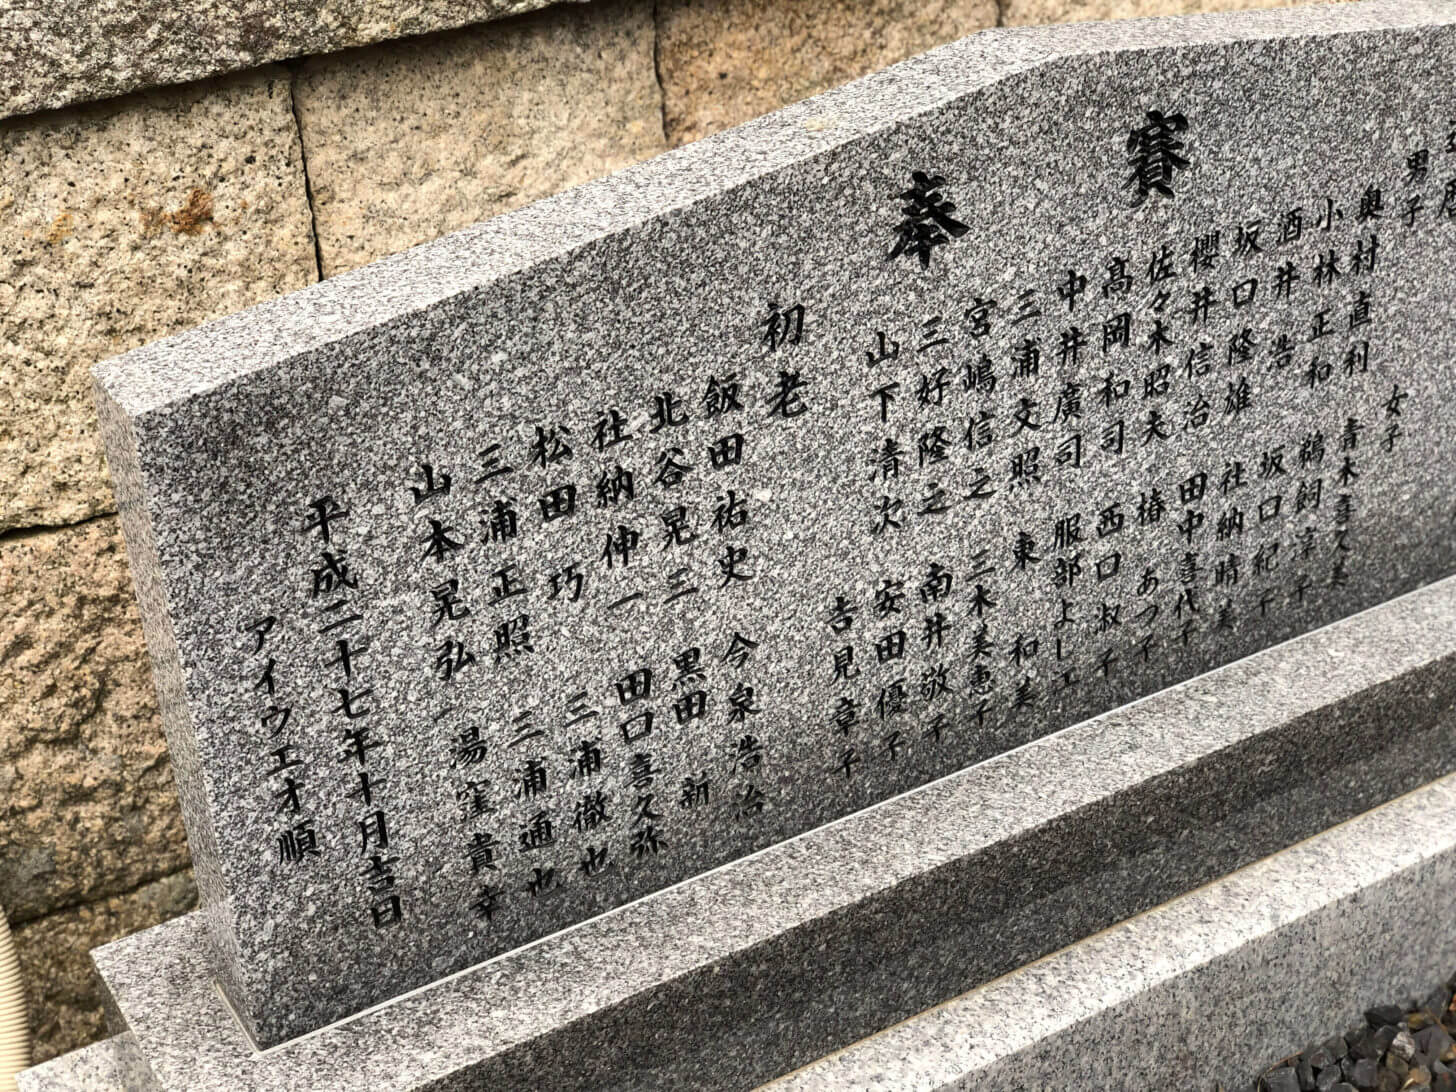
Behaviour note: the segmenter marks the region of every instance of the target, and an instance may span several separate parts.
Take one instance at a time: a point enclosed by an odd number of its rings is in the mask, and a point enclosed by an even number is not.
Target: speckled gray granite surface
[[[1448,977],[1456,960],[1456,777],[1450,776],[1244,870],[960,997],[766,1086],[764,1092],[894,1089],[906,1092],[1063,1092],[1072,1088],[1120,1092],[1246,1086],[1277,1060],[1363,1021],[1363,1010],[1401,997],[1425,997]]]
[[[96,950],[97,966],[163,1088],[302,1092],[315,1089],[743,1089],[772,1079],[1410,790],[1456,764],[1456,578],[1436,584],[771,848],[263,1054],[256,1054],[216,989],[199,913]],[[1349,876],[1322,878],[1341,891]]]
[[[554,0],[278,0],[208,0],[174,4],[145,0],[23,0],[0,7],[0,118],[109,97],[142,88],[194,80],[286,58],[340,50],[379,41],[452,28],[540,8]]]
[[[102,424],[223,985],[259,1041],[269,1045],[1447,574],[1456,566],[1456,457],[1449,426],[1456,246],[1456,6],[1404,2],[983,34],[612,177],[97,367]]]
[[[17,1078],[18,1092],[160,1092],[131,1033],[123,1033],[90,1045],[24,1071]]]

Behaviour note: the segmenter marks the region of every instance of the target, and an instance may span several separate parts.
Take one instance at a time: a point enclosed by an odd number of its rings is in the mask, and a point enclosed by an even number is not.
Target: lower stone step
[[[21,1072],[17,1078],[18,1092],[159,1092],[133,1035],[125,1032],[72,1052]]]
[[[1365,1010],[1398,998],[1428,996],[1456,967],[1456,776],[1452,776],[892,1027],[766,1086],[763,1092],[801,1092],[881,1088],[920,1092],[1034,1092],[1246,1089],[1276,1061],[1364,1022]]]
[[[1453,577],[820,828],[261,1054],[250,1043],[215,987],[199,912],[100,948],[93,955],[121,1017],[162,1089],[297,1092],[389,1089],[747,1089],[760,1085],[1323,831],[1456,770],[1456,581]],[[1331,865],[1318,878],[1331,887],[1377,874]],[[1019,1006],[1030,1028],[1058,1010],[1043,1001]],[[1138,956],[1148,966],[1180,955],[1159,949]],[[1115,1040],[1105,1047],[1117,1073]]]

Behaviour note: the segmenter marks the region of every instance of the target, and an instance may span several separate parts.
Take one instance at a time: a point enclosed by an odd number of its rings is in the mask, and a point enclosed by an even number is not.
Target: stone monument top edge
[[[1444,0],[1362,0],[1278,9],[986,29],[740,125],[314,284],[93,364],[94,387],[133,419],[449,298],[467,293],[662,215],[889,127],[1024,71],[1078,55],[1409,28],[1456,21],[1456,6]]]
[[[984,33],[587,185],[98,366],[102,423],[222,987],[260,1045],[277,1042],[1025,744],[1456,571],[1456,450],[1448,447],[1456,209],[1456,7],[1422,0]]]

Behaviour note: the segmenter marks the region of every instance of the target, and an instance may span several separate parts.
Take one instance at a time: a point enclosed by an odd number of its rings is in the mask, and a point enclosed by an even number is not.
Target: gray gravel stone
[[[1308,1047],[1293,1063],[1282,1063],[1264,1079],[1264,1092],[1281,1092],[1289,1086],[1289,1071],[1296,1077],[1300,1092],[1327,1092],[1353,1086],[1361,1092],[1456,1092],[1456,1076],[1442,1054],[1456,1060],[1456,1017],[1450,1012],[1451,990],[1444,988],[1427,995],[1424,1001],[1412,997],[1399,1004],[1378,1004],[1364,1011],[1365,1025],[1350,1029],[1346,1036]]]
[[[1057,514],[1032,490],[1030,453],[993,464],[1012,490],[939,530],[940,487],[926,476],[878,497],[854,466],[887,438],[866,369],[871,350],[950,316],[958,353],[983,336],[963,307],[969,293],[1042,284],[1019,296],[1040,313],[1071,263],[1168,252],[1258,216],[1281,217],[1331,186],[1363,205],[1371,179],[1405,177],[1407,151],[1443,137],[1456,40],[1450,4],[1406,0],[1299,14],[1001,34],[964,41],[836,93],[99,367],[122,511],[222,985],[265,1046],[526,943],[1456,569],[1448,516],[1456,491],[1443,398],[1407,403],[1409,381],[1432,393],[1450,388],[1449,304],[1456,238],[1434,226],[1380,235],[1380,266],[1347,215],[1340,240],[1400,306],[1381,310],[1380,330],[1424,356],[1349,359],[1336,396],[1262,363],[1254,384],[1221,366],[1214,414],[1244,413],[1255,384],[1270,428],[1241,417],[1235,446],[1200,439],[1208,408],[1192,400],[1164,454],[1170,419],[1150,406],[1135,458],[1099,454],[1084,479],[1056,478]],[[1143,586],[1125,550],[1156,544],[1159,631],[1103,639],[1083,614],[1074,646],[1042,637],[1039,667],[993,685],[971,674],[974,594],[957,573],[966,614],[941,662],[897,679],[906,631],[843,648],[827,620],[836,603],[894,615],[944,592],[946,571],[914,593],[936,556],[987,557],[1010,629],[998,665],[1033,655],[1019,635],[1059,629],[1075,567],[1107,564],[1098,599]],[[1326,435],[1360,456],[1331,453],[1320,527],[1304,516],[1323,588],[1302,613],[1310,576],[1294,558],[1265,591],[1175,543],[1226,541],[1256,510],[1223,506],[1244,470],[1323,449]],[[1185,200],[1128,207],[1125,144],[1151,140],[1146,80],[1164,105],[1199,100],[1194,175]],[[1207,525],[1128,527],[1118,549],[1077,561],[1069,510],[1136,503],[1154,479],[1185,513],[1226,473]],[[903,188],[941,164],[971,226],[965,246],[910,254]],[[1192,291],[1200,340],[1243,342],[1232,311],[1284,257],[1268,252],[1212,320],[1208,285]],[[992,348],[1028,367],[1032,328],[1057,338],[1066,318],[1011,310]],[[715,511],[720,525],[677,562],[654,528]],[[904,381],[892,449],[916,445],[909,341],[904,359],[875,371]],[[635,436],[637,472],[662,471],[639,498],[602,452]],[[1174,573],[1211,591],[1204,622],[1178,625]],[[959,445],[954,501],[989,500],[968,444]],[[631,502],[627,525],[593,511],[556,526],[580,488],[611,505]],[[1168,293],[1147,286],[1136,309],[1161,352]],[[1019,385],[1002,383],[997,418],[1039,429]],[[712,721],[698,721],[709,691],[675,691],[698,660],[714,659]],[[729,475],[699,460],[689,481],[650,415]],[[657,776],[661,830],[624,807]],[[1104,414],[1087,446],[1121,453],[1124,422]],[[750,420],[746,465],[739,450],[713,421],[730,411]],[[1036,574],[1023,518],[1064,555]],[[1270,534],[1300,496],[1259,488]],[[835,671],[870,651],[880,664],[851,688]],[[1370,548],[1346,571],[1350,506]],[[1362,81],[1322,81],[1312,104],[1307,73],[1354,68]],[[529,593],[531,615],[496,616],[497,600]],[[613,797],[580,802],[581,778],[600,776]],[[1120,352],[1132,314],[1120,312],[1102,349]],[[859,726],[843,746],[827,718],[844,710]],[[599,716],[602,748],[570,730]],[[877,720],[894,716],[915,734],[880,736]],[[1071,476],[1081,434],[1054,458]],[[1359,495],[1332,497],[1338,464]],[[1060,865],[1038,861],[1039,882],[1061,881]],[[751,736],[723,730],[762,710]],[[478,485],[517,473],[509,494]],[[1330,361],[1305,355],[1313,385]]]
[[[1397,1005],[1388,1004],[1370,1007],[1365,1013],[1365,1019],[1371,1028],[1380,1028],[1384,1026],[1399,1024],[1404,1015],[1404,1010]]]
[[[1264,1085],[1267,1092],[1301,1092],[1301,1085],[1294,1068],[1286,1067],[1272,1071],[1264,1077]]]
[[[189,81],[285,58],[336,51],[376,41],[451,28],[539,8],[552,0],[337,0],[202,0],[179,4],[160,4],[145,0],[25,0],[0,6],[0,117],[115,96],[135,89]]]
[[[1443,1027],[1437,1024],[1422,1029],[1415,1033],[1414,1041],[1419,1051],[1436,1061],[1442,1059],[1447,1051],[1454,1045],[1452,1037]]]
[[[1373,1031],[1367,1027],[1346,1034],[1348,1047],[1345,1061],[1364,1058],[1378,1059],[1384,1050],[1383,1046],[1377,1045],[1373,1038]]]
[[[1331,1052],[1328,1046],[1324,1044],[1308,1048],[1301,1058],[1308,1063],[1312,1070],[1317,1072],[1337,1062],[1338,1057]]]
[[[1375,1060],[1368,1058],[1347,1059],[1347,1064],[1344,1068],[1344,1073],[1347,1081],[1363,1092],[1370,1092],[1375,1088],[1379,1074],[1379,1066]]]

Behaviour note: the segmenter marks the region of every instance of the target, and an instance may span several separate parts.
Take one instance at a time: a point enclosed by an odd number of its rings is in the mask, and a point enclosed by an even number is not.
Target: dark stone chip
[[[1366,1058],[1347,1059],[1344,1069],[1345,1080],[1363,1092],[1374,1092],[1379,1077],[1379,1067],[1374,1059]]]
[[[1367,1024],[1372,1028],[1379,1028],[1398,1024],[1405,1014],[1403,1009],[1395,1005],[1379,1005],[1366,1010],[1365,1017]]]
[[[1456,1092],[1456,1061],[1442,1062],[1443,1053],[1456,1058],[1456,1011],[1451,1008],[1456,991],[1456,974],[1445,985],[1421,1001],[1373,1006],[1364,1012],[1365,1022],[1320,1043],[1308,1045],[1298,1057],[1284,1061],[1251,1086],[1230,1092]]]
[[[1446,1050],[1453,1046],[1453,1040],[1450,1034],[1440,1025],[1432,1025],[1415,1033],[1415,1040],[1419,1051],[1433,1060],[1439,1060]]]
[[[1390,1047],[1400,1033],[1400,1029],[1393,1025],[1387,1025],[1371,1032],[1370,1040],[1377,1049],[1374,1057],[1377,1061]]]
[[[1346,1059],[1366,1059],[1377,1060],[1384,1052],[1384,1046],[1376,1042],[1373,1031],[1369,1029],[1364,1029],[1357,1035],[1346,1037],[1350,1048]]]
[[[1449,1009],[1453,994],[1451,990],[1443,988],[1435,991],[1424,1000],[1421,1007],[1425,1011],[1438,1018]]]

